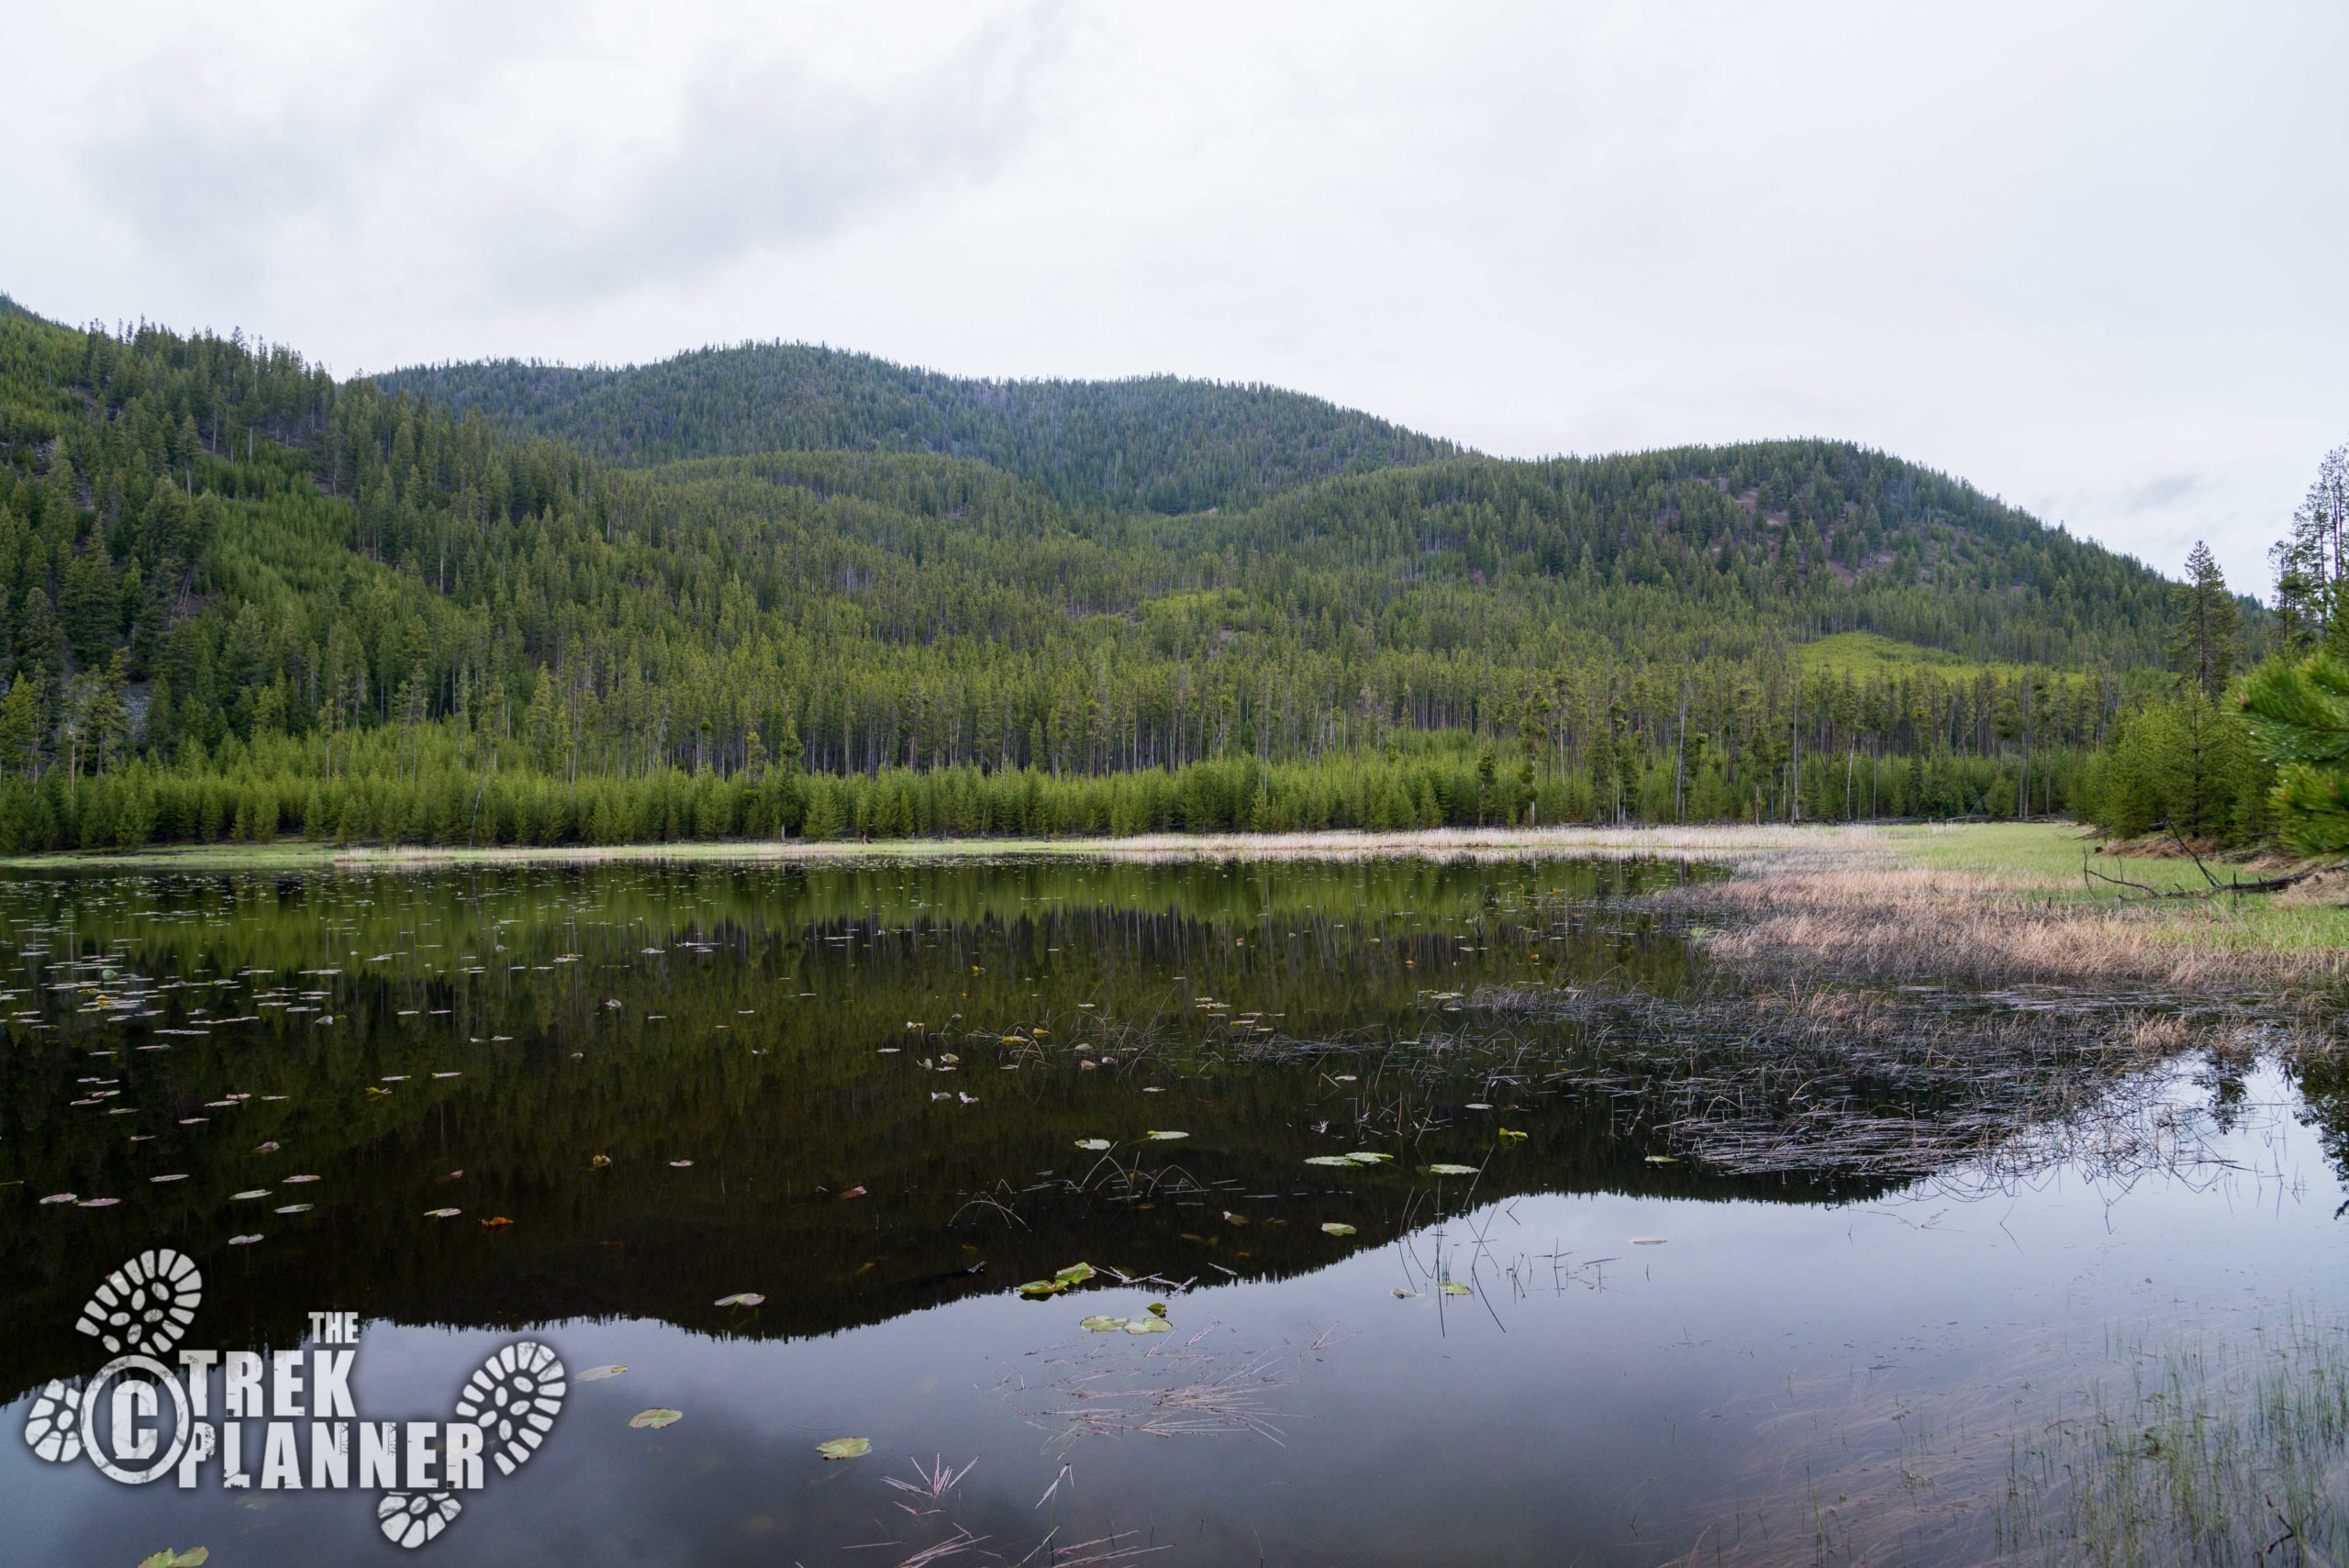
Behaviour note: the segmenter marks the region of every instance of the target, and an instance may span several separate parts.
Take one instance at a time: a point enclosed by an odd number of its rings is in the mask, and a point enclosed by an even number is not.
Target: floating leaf
[[[1479,1173],[1478,1168],[1454,1163],[1437,1163],[1423,1167],[1427,1173],[1442,1176],[1472,1176]]]
[[[840,1195],[843,1200],[858,1198],[866,1195],[867,1189],[861,1184],[843,1191]]]
[[[172,1173],[153,1176],[150,1178],[150,1183],[158,1184],[181,1181],[186,1179],[186,1173]]]
[[[628,1370],[624,1364],[607,1364],[588,1369],[574,1375],[574,1381],[581,1382],[599,1381],[618,1375]]]
[[[1145,1135],[1150,1140],[1177,1140],[1186,1139],[1189,1135],[1184,1131],[1163,1130],[1150,1130]]]
[[[1244,1226],[1249,1223],[1248,1218],[1230,1211],[1223,1211],[1222,1217],[1226,1222],[1235,1226]]]
[[[662,1429],[673,1425],[683,1418],[683,1412],[672,1408],[656,1407],[641,1411],[630,1418],[628,1425],[632,1429]]]
[[[462,1209],[454,1207],[442,1207],[426,1211],[425,1217],[441,1219],[458,1217],[462,1213]]]
[[[1342,1155],[1320,1155],[1307,1158],[1305,1162],[1309,1165],[1326,1167],[1352,1167],[1359,1163],[1350,1157]]]
[[[1398,1287],[1394,1287],[1391,1293],[1395,1297],[1408,1299],[1418,1298],[1419,1293]]]
[[[1631,1239],[1631,1244],[1638,1246],[1653,1246],[1665,1244],[1665,1238],[1644,1237]]]
[[[320,1177],[315,1174],[295,1174],[283,1178],[287,1184],[315,1183],[319,1181]]]
[[[77,1207],[87,1208],[105,1208],[117,1206],[122,1200],[109,1196],[101,1196],[79,1200]]]
[[[230,1246],[244,1246],[256,1243],[263,1240],[262,1235],[257,1233],[235,1236],[228,1239],[227,1244]]]
[[[252,1189],[231,1194],[231,1201],[249,1201],[270,1195],[273,1189]]]
[[[1502,1141],[1522,1141],[1528,1138],[1529,1134],[1523,1131],[1506,1129],[1499,1129],[1497,1135]]]
[[[1080,1262],[1057,1272],[1053,1280],[1064,1286],[1078,1284],[1094,1277],[1096,1271],[1089,1263]]]
[[[1471,1287],[1464,1283],[1448,1281],[1440,1284],[1439,1288],[1442,1294],[1453,1296],[1465,1296],[1473,1294]]]
[[[42,1206],[72,1204],[78,1202],[78,1195],[68,1192],[47,1195],[38,1201]]]
[[[1163,1302],[1151,1302],[1147,1308],[1150,1313],[1159,1318],[1164,1318],[1167,1314],[1167,1307]]]
[[[201,1568],[209,1559],[208,1549],[201,1546],[182,1551],[163,1550],[142,1560],[138,1568]]]
[[[255,1148],[253,1152],[260,1154],[273,1153],[278,1151],[280,1146],[276,1141],[265,1141]]]
[[[1027,1299],[1035,1300],[1045,1299],[1064,1292],[1068,1287],[1064,1282],[1048,1279],[1027,1282],[1018,1287],[1019,1293]]]
[[[608,1168],[612,1163],[611,1158],[607,1154],[598,1153],[591,1157],[589,1164],[591,1169],[600,1170]]]
[[[676,1160],[669,1162],[670,1167],[682,1169],[691,1167],[694,1162],[691,1159],[685,1160]]]
[[[1134,1335],[1143,1335],[1171,1331],[1171,1324],[1163,1318],[1156,1317],[1147,1317],[1129,1320],[1124,1326],[1124,1332]]]
[[[1103,1332],[1121,1330],[1127,1327],[1128,1320],[1123,1318],[1096,1315],[1087,1317],[1080,1320],[1079,1328],[1089,1331]]]
[[[484,1219],[481,1223],[484,1228],[498,1228],[508,1227],[513,1223],[510,1218],[501,1216],[496,1216]]]
[[[1361,1164],[1375,1164],[1392,1161],[1395,1157],[1391,1153],[1380,1151],[1352,1151],[1343,1157],[1351,1162]]]
[[[1074,1147],[1090,1151],[1106,1151],[1113,1147],[1112,1141],[1107,1139],[1088,1138],[1075,1140]]]
[[[1646,1162],[1653,1164],[1672,1164],[1680,1162],[1676,1157],[1666,1155],[1650,1155],[1645,1157]]]
[[[281,1215],[297,1214],[311,1211],[315,1206],[307,1203],[298,1203],[277,1207],[274,1212]]]
[[[817,1445],[817,1451],[826,1461],[836,1461],[865,1456],[871,1452],[870,1440],[860,1437],[833,1439]]]
[[[1328,1234],[1340,1237],[1353,1235],[1357,1232],[1354,1226],[1339,1222],[1323,1222],[1320,1227],[1321,1230]]]
[[[740,1292],[718,1299],[714,1305],[720,1307],[755,1307],[763,1304],[766,1298],[762,1294],[754,1292]]]

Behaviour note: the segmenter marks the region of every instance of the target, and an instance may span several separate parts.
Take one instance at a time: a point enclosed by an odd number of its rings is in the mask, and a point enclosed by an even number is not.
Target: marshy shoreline
[[[7,859],[8,869],[228,873],[658,863],[851,864],[1029,858],[1135,863],[1222,860],[1264,862],[1395,858],[1503,862],[1563,857],[1665,860],[1720,866],[1730,873],[1648,896],[1709,926],[1701,935],[1709,954],[1742,974],[1780,984],[1806,981],[2147,987],[2188,995],[2266,992],[2275,999],[2332,1003],[2349,991],[2349,873],[2323,873],[2286,891],[2240,894],[2211,885],[2212,871],[2162,846],[2109,844],[2075,822],[2051,819],[2024,823],[1586,827],[1044,839],[894,840],[878,841],[735,840],[516,848],[342,846],[322,843],[194,846],[127,854],[57,854]]]

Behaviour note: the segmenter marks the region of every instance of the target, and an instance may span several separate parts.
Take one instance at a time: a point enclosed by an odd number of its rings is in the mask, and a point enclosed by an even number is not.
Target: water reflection
[[[509,1326],[582,1315],[652,1317],[744,1335],[805,1334],[876,1320],[967,1291],[1000,1289],[1087,1256],[1175,1259],[1195,1274],[1275,1275],[1327,1263],[1336,1247],[1322,1221],[1354,1224],[1359,1246],[1393,1235],[1429,1162],[1478,1163],[1526,1095],[1525,1074],[1495,1073],[1488,1029],[1466,1050],[1459,996],[1487,982],[1686,987],[1693,962],[1678,934],[1610,900],[1682,872],[1632,862],[1497,868],[1386,862],[1345,866],[638,868],[329,877],[80,878],[14,883],[0,896],[18,970],[0,1093],[16,1116],[5,1149],[15,1197],[117,1198],[106,1209],[9,1200],[0,1210],[0,1287],[18,1331],[0,1350],[0,1382],[12,1393],[79,1367],[72,1308],[129,1247],[168,1240],[206,1262],[216,1286],[205,1326],[223,1345],[284,1344],[315,1300],[410,1322]],[[1700,1173],[1653,1166],[1598,1113],[1539,1115],[1482,1189],[1707,1191]],[[1403,1159],[1332,1182],[1302,1160],[1381,1136]],[[766,1305],[751,1318],[713,1322],[708,1303],[740,1288],[745,1260],[758,1260]],[[1242,1197],[1262,1221],[1244,1230],[1220,1219]],[[1109,1160],[1074,1147],[1110,1139]]]
[[[1758,1111],[1722,1112],[1705,971],[1681,929],[1626,896],[1689,873],[1661,862],[1085,865],[1035,860],[983,865],[610,867],[312,876],[53,877],[0,885],[8,982],[0,1201],[0,1383],[10,1396],[92,1368],[72,1318],[94,1282],[139,1247],[170,1241],[202,1262],[209,1292],[193,1343],[254,1350],[296,1344],[314,1307],[363,1314],[362,1409],[425,1414],[508,1331],[540,1324],[573,1367],[627,1362],[626,1376],[579,1386],[548,1451],[433,1548],[442,1562],[898,1562],[971,1533],[949,1556],[1016,1562],[1055,1529],[1060,1566],[1151,1546],[1181,1562],[1659,1561],[1709,1536],[1726,1561],[1811,1561],[1796,1494],[1825,1449],[1901,1451],[1887,1400],[2049,1377],[2099,1313],[2166,1309],[2183,1321],[2243,1277],[2335,1285],[2303,1200],[2339,1201],[2332,1171],[2299,1167],[2349,1096],[2309,1079],[2321,1125],[2255,1113],[2290,1090],[2234,1065],[2152,1086],[2148,1102],[2207,1110],[2220,1184],[2158,1171],[2127,1191],[2080,1188],[2076,1149],[2061,1146],[2024,1182],[1993,1162],[1917,1182],[1918,1166],[1817,1157],[1730,1173],[1670,1140],[1654,1107],[1675,1094],[1752,1144]],[[351,1499],[138,1494],[34,1464],[0,1440],[0,1501],[59,1561],[133,1563],[166,1539],[209,1540],[222,1563],[391,1555]],[[1880,1129],[1979,1110],[1893,1040],[1835,1091]],[[1764,1082],[1779,1122],[1808,1116],[1842,1046],[1819,1036],[1800,1076]],[[938,1457],[983,1464],[934,1512],[878,1481]],[[1157,1298],[1175,1329],[1150,1339],[1079,1332],[1085,1314],[1141,1315]],[[1078,1294],[1037,1305],[1012,1288],[1082,1260],[1105,1271]],[[825,1466],[811,1445],[852,1431],[876,1437],[874,1460]],[[629,1431],[627,1416],[654,1403],[688,1412],[670,1431]],[[1353,1150],[1393,1158],[1348,1169],[1306,1162]],[[1956,1562],[1976,1536],[1935,1535]]]

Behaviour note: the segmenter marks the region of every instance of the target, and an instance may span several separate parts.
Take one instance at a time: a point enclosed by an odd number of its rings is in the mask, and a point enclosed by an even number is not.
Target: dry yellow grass
[[[1761,826],[1752,827],[1694,826],[1664,828],[1450,828],[1383,833],[1351,831],[1201,835],[1171,833],[1095,839],[890,840],[870,842],[784,840],[518,848],[415,847],[355,848],[334,852],[336,863],[357,865],[658,861],[766,861],[820,862],[869,859],[940,859],[1035,854],[1138,862],[1225,858],[1280,860],[1404,856],[1434,859],[1522,859],[1565,855],[1731,861],[1807,849],[1882,847],[1882,839],[1870,828]]]
[[[1708,940],[1713,956],[1738,968],[1816,973],[1870,982],[1956,979],[1999,984],[2150,986],[2174,992],[2238,993],[2261,987],[2328,988],[2349,983],[2349,947],[2312,934],[2263,932],[2228,898],[2203,901],[2057,897],[2033,875],[1918,863],[1893,854],[1837,855],[1798,851],[1747,863],[1725,882],[1693,885],[1658,896],[1724,916],[1726,925]]]

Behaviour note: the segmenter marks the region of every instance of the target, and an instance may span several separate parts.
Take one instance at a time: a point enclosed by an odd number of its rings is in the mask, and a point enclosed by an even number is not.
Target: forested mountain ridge
[[[645,367],[579,368],[510,361],[420,367],[371,378],[378,386],[485,417],[508,437],[547,436],[628,466],[807,450],[927,454],[976,460],[1025,480],[1073,512],[1244,514],[1204,528],[1213,551],[1287,555],[1327,539],[1329,513],[1343,513],[1337,528],[1444,534],[1462,512],[1500,506],[1524,525],[1467,547],[1470,573],[1501,571],[1504,560],[1562,578],[1588,558],[1632,583],[1663,583],[1702,598],[1708,584],[1677,568],[1701,556],[1729,575],[1757,561],[1765,573],[1798,579],[1819,571],[1876,600],[1860,622],[1889,635],[1973,655],[2076,663],[2156,656],[2147,631],[2165,591],[2159,575],[1934,472],[1838,441],[1778,441],[1527,463],[1476,458],[1461,448],[1297,393],[1159,376],[1116,382],[963,380],[807,344],[766,344],[693,352]],[[2021,614],[1925,602],[1954,590],[2026,595]],[[1893,606],[1884,588],[1927,589],[1914,604]],[[1436,472],[1397,484],[1390,471],[1419,466]]]
[[[1409,450],[1402,464],[1301,479],[1249,505],[1179,513],[1064,499],[1068,472],[914,452],[803,450],[627,465],[364,382],[340,384],[289,350],[153,328],[80,331],[18,315],[0,317],[0,835],[15,845],[276,834],[535,841],[746,832],[1030,831],[2044,809],[2069,804],[2088,750],[2161,659],[2166,585],[2156,574],[1926,470],[1839,442],[1793,441],[1527,463]],[[1800,647],[1838,632],[1875,632],[1965,655],[1969,666],[1806,671]],[[1202,438],[1168,450],[1167,495],[1210,491],[1252,463]],[[1010,454],[1052,451],[1046,433],[1002,425]]]
[[[549,436],[614,462],[640,466],[683,459],[817,450],[930,454],[976,459],[1030,480],[1068,506],[1181,512],[1244,504],[1319,478],[1452,456],[1461,449],[1358,412],[1282,388],[1154,376],[1103,381],[962,379],[820,346],[780,342],[702,350],[646,366],[578,368],[514,361],[424,366],[372,377],[382,389],[423,395],[460,414],[478,410],[510,434]]]

